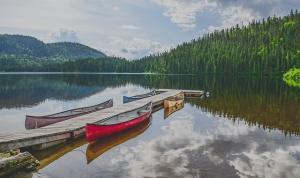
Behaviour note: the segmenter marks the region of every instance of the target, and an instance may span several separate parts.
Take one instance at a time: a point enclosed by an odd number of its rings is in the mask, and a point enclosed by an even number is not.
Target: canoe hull
[[[55,118],[37,118],[29,116],[26,116],[25,124],[25,128],[28,129],[33,129],[42,127],[56,123],[61,122],[65,120],[67,120],[71,118],[76,117],[76,116],[69,117]]]
[[[133,101],[138,100],[149,97],[156,95],[156,91],[151,91],[151,92],[144,94],[133,96],[129,97],[127,96],[123,96],[123,103],[128,103]]]
[[[144,132],[150,125],[150,123],[151,119],[149,118],[135,127],[129,129],[123,132],[115,134],[111,136],[105,137],[105,138],[95,142],[89,144],[86,151],[87,164],[88,164],[101,155],[105,152],[116,146],[121,144],[129,140],[138,136]]]
[[[123,97],[123,103],[127,103],[137,100],[139,100],[139,98],[135,98],[124,96]]]
[[[128,121],[119,123],[117,124],[107,125],[91,124],[87,124],[85,128],[86,132],[86,139],[89,141],[87,142],[92,142],[98,139],[100,139],[129,129],[133,127],[138,125],[150,117],[151,113],[151,111],[147,111],[149,112],[145,113],[138,117]]]
[[[57,117],[52,117],[51,115],[43,116],[31,116],[27,115],[25,121],[25,128],[28,129],[33,129],[43,127],[49,125],[67,120],[75,117],[87,114],[94,112],[114,106],[113,105],[113,100],[109,100],[105,102],[101,104],[103,104],[103,108],[97,110],[93,110],[86,112],[74,114],[69,116]],[[100,103],[99,105],[101,105]],[[70,109],[69,111],[71,111]]]

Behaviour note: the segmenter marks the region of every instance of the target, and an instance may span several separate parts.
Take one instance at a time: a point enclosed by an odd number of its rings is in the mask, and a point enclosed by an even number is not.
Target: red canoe
[[[83,115],[97,111],[107,108],[112,107],[113,105],[113,100],[111,99],[109,100],[99,104],[87,107],[79,108],[74,109],[61,112],[49,115],[41,116],[31,116],[27,115],[26,117],[25,124],[25,128],[28,129],[33,129],[42,127],[59,122],[69,119],[79,116]]]
[[[94,140],[98,139],[112,135],[116,133],[124,131],[137,125],[149,118],[151,114],[152,110],[152,102],[149,102],[149,103],[137,109],[124,113],[111,117],[97,123],[93,124],[87,124],[85,128],[86,132],[86,137],[89,142],[96,141]]]

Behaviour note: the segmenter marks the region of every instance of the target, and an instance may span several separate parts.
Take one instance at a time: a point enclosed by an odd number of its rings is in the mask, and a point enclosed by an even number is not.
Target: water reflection
[[[0,90],[0,131],[10,128],[17,130],[20,124],[23,128],[25,114],[48,114],[72,108],[92,105],[109,98],[113,97],[117,105],[121,103],[123,94],[129,96],[148,91],[153,88],[167,88],[200,89],[210,91],[210,98],[186,100],[184,107],[176,112],[168,111],[168,119],[164,119],[164,111],[157,107],[157,112],[153,114],[153,118],[150,126],[127,135],[120,135],[119,139],[111,139],[98,143],[100,147],[88,145],[80,141],[69,147],[55,147],[52,152],[37,155],[44,163],[40,170],[32,176],[59,177],[199,177],[264,177],[268,178],[285,177],[300,177],[300,151],[300,92],[299,88],[290,88],[279,78],[270,78],[202,76],[125,75],[28,75],[24,76],[0,76],[1,83]],[[86,154],[91,155],[88,159],[90,164],[86,164]],[[14,120],[18,118],[18,123]]]
[[[182,110],[180,109],[184,108],[184,101],[182,100],[179,104],[172,107],[170,107],[164,108],[164,119],[167,119],[169,116],[177,111]]]
[[[124,146],[114,159],[110,161],[109,166],[113,166],[123,170],[124,177],[164,177],[268,177],[272,178],[281,177],[298,177],[300,174],[300,142],[298,138],[285,139],[282,135],[277,132],[273,132],[269,134],[254,126],[250,127],[242,123],[236,124],[228,120],[220,119],[214,117],[203,112],[196,111],[192,108],[189,108],[189,112],[185,111],[179,115],[166,126],[159,127],[160,136],[147,140],[140,141],[136,146]],[[212,127],[204,129],[199,129],[202,123],[212,119],[216,119],[210,123]]]
[[[28,109],[28,114],[32,114],[28,108],[32,108],[34,106],[43,107],[43,110],[37,111],[31,111],[39,115],[53,113],[45,110],[49,108],[61,106],[61,103],[53,102],[48,105],[43,105],[45,101],[64,101],[64,109],[52,111],[57,112],[73,107],[70,102],[84,99],[102,93],[105,89],[124,88],[125,93],[108,93],[105,95],[133,95],[137,93],[133,88],[140,87],[144,88],[143,93],[145,89],[154,88],[163,88],[202,89],[210,92],[213,95],[209,99],[197,101],[190,101],[197,106],[204,108],[215,115],[221,115],[234,120],[244,119],[250,125],[258,125],[265,129],[280,129],[286,134],[300,134],[300,90],[297,88],[290,88],[282,81],[281,77],[277,78],[262,78],[242,76],[243,77],[209,76],[155,75],[115,75],[88,74],[67,75],[60,74],[58,75],[0,75],[0,113],[6,120],[11,119],[11,117],[24,119],[24,114]],[[11,116],[11,113],[20,113],[17,115]],[[86,103],[80,106],[86,106],[90,103]]]
[[[121,133],[116,134],[112,136],[99,140],[88,145],[86,152],[86,154],[87,164],[88,164],[98,157],[102,155],[105,152],[116,146],[121,144],[131,139],[136,137],[144,132],[150,125],[151,118],[150,118],[145,121],[137,126],[126,131]]]
[[[84,98],[92,95],[103,90],[105,88],[100,85],[90,85],[81,81],[86,81],[86,76],[77,77],[73,77],[62,75],[0,75],[0,108],[12,108],[27,107],[35,105],[41,103],[47,99],[68,100],[76,100]]]
[[[58,145],[45,150],[39,151],[35,151],[31,150],[30,152],[39,160],[40,164],[40,166],[36,169],[41,169],[49,165],[56,160],[60,158],[66,154],[87,143],[86,139],[84,137],[80,137],[82,138],[75,139]]]
[[[183,109],[171,115],[171,119],[164,120],[162,116],[162,110],[153,115],[152,123],[150,127],[148,122],[124,134],[117,135],[109,139],[103,140],[92,145],[77,147],[76,151],[72,151],[65,155],[49,166],[44,168],[39,171],[38,175],[46,175],[50,177],[160,177],[229,177],[254,177],[277,178],[285,177],[292,178],[300,177],[300,137],[292,136],[287,139],[284,135],[277,131],[266,132],[262,129],[256,126],[249,126],[243,121],[236,123],[206,112],[204,108],[197,108],[187,103]],[[86,164],[84,152],[86,150],[87,159],[89,164]]]

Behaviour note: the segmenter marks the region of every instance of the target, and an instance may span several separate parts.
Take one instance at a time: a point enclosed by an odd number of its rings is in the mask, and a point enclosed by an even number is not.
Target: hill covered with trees
[[[283,17],[270,17],[266,19],[258,20],[254,20],[246,26],[241,26],[237,25],[228,29],[225,29],[204,35],[204,36],[182,44],[171,50],[157,55],[151,55],[138,60],[130,61],[121,58],[107,57],[102,60],[97,60],[91,57],[87,57],[81,56],[80,60],[57,61],[31,60],[0,60],[0,71],[70,71],[74,72],[78,71],[93,72],[146,72],[188,74],[215,73],[247,73],[264,75],[265,74],[281,74],[287,71],[291,68],[300,67],[300,14],[296,11],[291,11],[290,15]],[[42,43],[36,43],[34,48],[39,50],[35,54],[40,55],[44,49]],[[63,48],[59,47],[55,44],[47,44],[48,47],[63,51]],[[8,68],[5,66],[13,66],[13,68]],[[75,56],[77,51],[73,51]],[[61,54],[57,52],[54,54]]]
[[[9,35],[5,34],[0,36],[0,58],[3,59],[51,59],[68,60],[72,60],[86,58],[102,58],[107,56],[101,52],[87,46],[77,43],[68,42],[50,43],[45,43],[33,37],[28,36],[16,35]]]
[[[167,73],[191,73],[195,74],[200,73],[262,73],[266,74],[275,73],[281,73],[291,68],[300,66],[300,13],[291,11],[290,15],[283,17],[271,17],[258,21],[254,20],[246,26],[241,26],[237,25],[229,29],[226,29],[205,35],[200,38],[187,43],[182,44],[168,52],[153,56],[146,57],[136,62],[137,69],[141,68],[141,66],[145,66],[145,71]]]

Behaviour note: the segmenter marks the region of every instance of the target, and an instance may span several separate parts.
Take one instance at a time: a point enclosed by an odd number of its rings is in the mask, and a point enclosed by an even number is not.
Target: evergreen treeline
[[[248,26],[238,26],[208,34],[196,40],[192,40],[191,42],[182,44],[168,52],[153,56],[146,57],[136,63],[138,70],[142,66],[146,66],[146,71],[168,73],[193,73],[195,74],[204,72],[207,73],[235,73],[239,72],[248,73],[281,73],[293,67],[300,66],[300,13],[291,11],[290,15],[283,17],[271,17],[258,21],[253,20]]]
[[[282,73],[291,68],[300,66],[300,14],[296,11],[291,11],[290,15],[283,17],[271,17],[258,21],[254,20],[246,26],[241,26],[237,25],[229,29],[226,29],[205,35],[200,38],[187,43],[180,44],[175,48],[167,52],[156,55],[151,55],[135,61],[128,61],[124,59],[112,57],[106,57],[101,60],[89,59],[63,61],[61,60],[44,61],[39,59],[17,58],[5,58],[0,61],[0,71],[63,71],[112,72],[145,72],[168,73],[194,74],[205,73],[252,73],[263,74]]]
[[[20,72],[18,71],[27,72],[117,72],[115,71],[122,72],[126,72],[131,70],[128,67],[130,63],[126,60],[121,58],[111,57],[104,57],[100,59],[96,59],[88,58],[90,59],[67,60],[62,60],[58,59],[52,60],[38,59],[30,58],[32,59],[24,58],[4,58],[0,59],[0,72]]]

